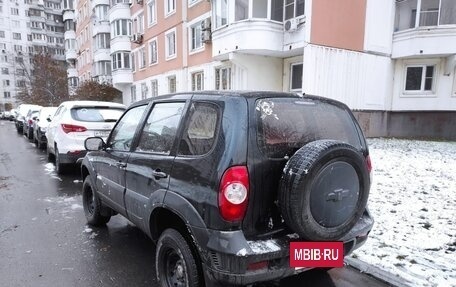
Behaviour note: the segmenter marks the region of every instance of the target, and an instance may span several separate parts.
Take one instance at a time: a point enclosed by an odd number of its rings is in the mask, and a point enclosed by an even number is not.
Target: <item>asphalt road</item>
[[[45,151],[39,150],[23,136],[17,134],[13,122],[0,121],[0,286],[156,286],[154,261],[155,249],[153,242],[136,227],[120,216],[114,216],[105,228],[89,228],[85,223],[82,207],[81,196],[82,183],[76,168],[73,173],[60,177],[55,174],[53,164],[47,162]],[[338,287],[361,286],[382,287],[387,285],[349,267],[328,271],[311,271],[277,282],[270,282],[261,286],[313,286]]]

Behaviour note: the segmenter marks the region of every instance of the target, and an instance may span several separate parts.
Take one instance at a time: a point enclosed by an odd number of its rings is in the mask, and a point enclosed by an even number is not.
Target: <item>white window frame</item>
[[[215,68],[214,82],[215,90],[228,90],[232,89],[233,85],[233,81],[232,83],[233,78],[232,71],[232,67],[230,66],[220,66]],[[222,72],[223,70],[227,70],[230,72],[226,74],[230,76],[228,77],[227,81],[227,89],[222,89],[223,84],[222,77]],[[220,80],[218,86],[217,83],[217,73],[219,73],[219,76]]]
[[[132,84],[130,89],[131,95],[130,94],[131,98],[131,102],[133,103],[137,101],[137,92],[136,85]]]
[[[188,6],[189,8],[194,6],[202,1],[203,0],[188,0]]]
[[[155,97],[159,95],[158,92],[158,80],[156,79],[152,80],[151,81],[151,97]]]
[[[148,47],[149,61],[149,66],[157,65],[158,63],[158,41],[156,36],[155,38],[151,39],[148,43]],[[153,56],[152,43],[155,42],[155,57],[156,61],[154,62],[152,62]]]
[[[177,79],[176,75],[171,75],[167,77],[168,87],[168,92],[171,93],[176,93],[177,91]],[[171,80],[174,79],[174,91],[171,90]]]
[[[204,71],[202,70],[198,71],[196,71],[191,73],[191,90],[194,91],[200,91],[204,90]],[[198,89],[198,78],[200,81],[200,89]]]
[[[157,1],[155,0],[150,0],[149,2],[148,0],[147,7],[148,27],[151,27],[157,24]],[[150,16],[152,15],[151,10],[153,13],[153,18]],[[153,5],[152,7],[151,9],[151,5]],[[152,10],[153,8],[153,12]]]
[[[139,70],[145,69],[147,64],[146,53],[146,47],[143,46],[138,49],[138,61],[139,59],[138,66]]]
[[[194,24],[190,25],[189,30],[189,44],[190,50],[189,55],[194,54],[205,50],[205,45],[203,41],[201,36],[202,32],[201,28],[201,24],[204,20],[200,21],[199,21]],[[193,44],[194,38],[193,39],[194,30],[196,27],[200,27],[199,30],[200,31],[199,34],[201,46],[193,48]]]
[[[301,87],[298,89],[294,89],[292,88],[293,80],[293,67],[295,66],[302,65],[302,66],[304,70],[304,67],[303,62],[293,62],[295,63],[290,63],[289,82],[289,90],[292,92],[301,92],[302,90],[302,78],[301,81]]]
[[[164,0],[165,3],[164,8],[165,9],[164,12],[165,18],[166,18],[176,13],[177,3],[177,1],[175,0]],[[175,7],[170,7],[170,5],[171,4]],[[171,9],[172,8],[174,9]]]
[[[148,88],[147,84],[148,83],[145,82],[141,83],[140,88],[141,86],[140,90],[141,88],[141,98],[142,100],[147,98]]]
[[[404,64],[403,76],[402,91],[401,97],[436,97],[436,90],[438,77],[439,67],[438,62],[434,61],[422,61],[420,62],[409,62]],[[410,67],[422,67],[421,85],[420,90],[406,90],[407,70]],[[432,90],[424,90],[425,82],[426,67],[433,66],[434,68],[432,82]]]
[[[170,60],[175,59],[177,56],[177,41],[176,28],[172,28],[174,29],[168,30],[165,34],[165,57],[167,61]],[[172,34],[174,34],[174,54],[170,54],[169,40],[169,36]]]

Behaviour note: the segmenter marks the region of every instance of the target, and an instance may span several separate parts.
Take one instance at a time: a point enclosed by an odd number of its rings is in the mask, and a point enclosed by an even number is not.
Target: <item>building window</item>
[[[11,98],[11,96],[10,92],[4,92],[4,98]]]
[[[284,7],[284,12],[285,20],[287,20],[291,18],[293,18],[304,15],[305,1],[306,0],[285,0]]]
[[[215,13],[216,22],[215,20],[216,26],[216,28],[220,27],[224,25],[228,24],[228,11],[227,0],[222,0],[218,1],[215,1],[213,2]]]
[[[302,89],[302,83],[303,69],[303,65],[302,63],[298,63],[296,64],[291,64],[290,73],[290,90],[293,91],[301,91]]]
[[[19,9],[17,8],[11,8],[11,14],[14,15],[19,15]]]
[[[433,90],[434,78],[434,74],[435,66],[431,65],[425,65],[421,66],[409,66],[406,68],[406,72],[405,91],[414,92],[421,92],[425,91],[429,92]]]
[[[130,63],[130,53],[128,52],[117,52],[112,55],[112,68],[113,70],[122,69],[127,69],[131,68]]]
[[[112,74],[111,71],[111,65],[110,61],[100,61],[95,63],[95,75],[93,76],[109,76]]]
[[[131,52],[131,56],[132,68],[132,72],[135,72],[136,70],[136,52]]]
[[[238,21],[247,19],[249,15],[249,0],[235,0],[235,21]]]
[[[153,97],[157,97],[158,95],[158,81],[156,80],[152,80],[151,83],[151,96]]]
[[[99,49],[109,49],[110,47],[110,34],[108,33],[100,33],[95,36],[96,47]]]
[[[190,7],[201,1],[202,0],[189,0],[188,3],[189,8]]]
[[[95,8],[95,14],[98,21],[109,21],[108,15],[109,5],[97,5]]]
[[[166,58],[168,59],[175,58],[176,56],[176,31],[174,30],[170,32],[169,31],[166,35],[165,33],[166,43]]]
[[[450,25],[456,24],[456,16],[454,12],[456,9],[456,1],[452,0],[422,0],[419,6],[417,0],[410,0],[408,1],[396,1],[396,13],[394,31],[398,31],[416,28],[422,26],[427,26]]]
[[[136,102],[136,85],[132,85],[131,88],[131,100],[132,104],[134,102]]]
[[[146,51],[145,47],[143,47],[139,49],[139,68],[141,69],[145,68],[146,64]]]
[[[157,41],[156,39],[155,39],[150,42],[149,43],[149,64],[152,65],[157,63],[158,61]]]
[[[0,38],[5,38],[5,31],[0,31]]]
[[[252,18],[267,18],[268,8],[268,1],[260,0],[252,0]]]
[[[8,68],[1,68],[1,73],[6,75],[10,73],[9,72]]]
[[[10,86],[10,80],[3,80],[3,86],[6,87]]]
[[[154,0],[150,0],[152,1],[149,1],[147,5],[148,5],[147,11],[148,15],[148,25],[150,26],[154,25],[157,21],[157,12],[156,1]]]
[[[168,83],[169,93],[175,93],[176,91],[176,76],[169,76],[168,79]]]
[[[135,28],[134,26],[135,32],[135,33],[144,34],[144,13],[141,13],[136,17],[134,21],[135,23]]]
[[[78,79],[79,81],[78,77],[70,77],[69,76],[68,81],[69,86],[73,87],[77,87],[78,83]]]
[[[198,23],[192,26],[191,29],[191,51],[194,51],[199,49],[203,47],[203,44],[201,36],[202,32],[201,27],[201,22],[198,22]]]
[[[141,99],[145,99],[147,98],[147,94],[148,88],[146,84],[147,83],[141,83]]]
[[[176,8],[176,0],[165,0],[165,15],[167,16],[175,12]]]
[[[21,33],[13,33],[13,39],[17,40],[21,40]]]
[[[128,19],[120,19],[113,22],[111,28],[112,34],[114,37],[117,36],[130,36],[131,34],[131,21]]]
[[[204,89],[204,74],[201,70],[201,72],[198,72],[192,73],[191,77],[192,79],[192,91],[200,91]]]
[[[227,90],[231,89],[231,67],[224,67],[220,68],[216,68],[215,71],[215,89],[218,90]]]

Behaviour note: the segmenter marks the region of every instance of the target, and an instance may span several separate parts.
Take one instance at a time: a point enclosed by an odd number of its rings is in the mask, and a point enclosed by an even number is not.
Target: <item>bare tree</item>
[[[106,83],[100,83],[94,80],[89,80],[91,81],[86,81],[80,84],[77,90],[76,90],[74,98],[80,100],[86,100],[107,101],[112,101],[121,102],[121,92],[110,85]]]
[[[64,62],[53,59],[50,54],[43,52],[32,56],[32,60],[31,69],[28,69],[24,62],[19,63],[21,67],[22,78],[26,83],[18,90],[17,99],[25,103],[35,104],[45,106],[57,106],[62,102],[69,99],[67,74]]]

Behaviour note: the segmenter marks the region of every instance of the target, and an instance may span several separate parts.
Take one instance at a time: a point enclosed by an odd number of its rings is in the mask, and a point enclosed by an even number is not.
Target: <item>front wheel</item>
[[[101,226],[106,224],[110,220],[111,216],[109,215],[107,216],[102,214],[102,210],[103,206],[93,187],[91,182],[89,176],[87,176],[83,184],[83,195],[82,193],[83,207],[84,211],[88,224],[94,226]]]
[[[156,250],[156,266],[157,278],[160,286],[171,286],[175,287],[182,286],[199,286],[202,281],[198,272],[198,267],[189,245],[182,235],[174,229],[166,229],[159,238]]]

